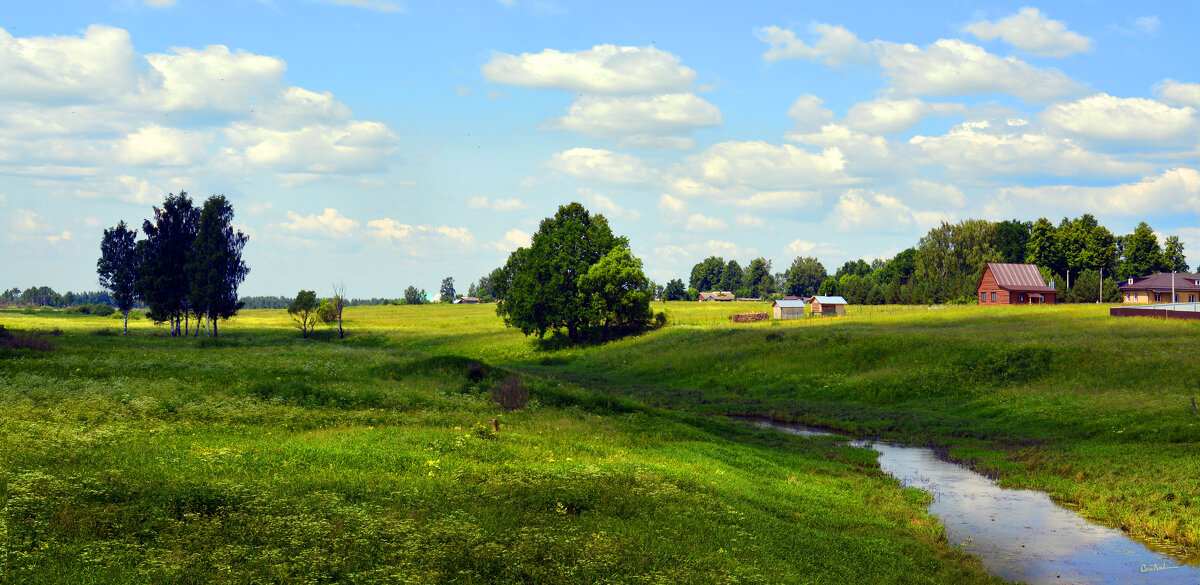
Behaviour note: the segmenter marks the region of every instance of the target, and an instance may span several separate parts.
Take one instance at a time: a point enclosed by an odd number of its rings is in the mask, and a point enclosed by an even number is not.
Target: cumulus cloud
[[[775,145],[762,141],[726,141],[711,146],[700,153],[687,157],[684,161],[688,176],[700,186],[721,187],[745,187],[755,190],[794,190],[809,187],[842,183],[848,181],[844,173],[845,161],[843,154],[836,148],[825,149],[816,154],[789,144]]]
[[[811,46],[797,37],[793,31],[775,26],[768,26],[756,31],[756,36],[762,41],[771,45],[771,49],[764,53],[763,59],[769,62],[783,59],[800,58],[812,60],[823,58],[824,64],[833,67],[846,63],[865,63],[871,59],[870,46],[862,42],[851,32],[843,27],[820,23],[814,23],[809,27],[809,31],[820,38]]]
[[[144,57],[152,69],[152,78],[158,87],[150,93],[151,102],[156,109],[167,111],[187,110],[246,111],[257,97],[268,93],[279,84],[286,66],[281,59],[242,51],[232,51],[224,45],[211,45],[201,49],[174,47],[171,54],[151,54]]]
[[[1192,107],[1172,107],[1155,100],[1143,98],[1118,98],[1102,93],[1068,103],[1054,104],[1044,109],[1038,117],[1049,126],[1065,132],[1099,140],[1118,141],[1170,141],[1182,138],[1194,140],[1200,133],[1200,119]]]
[[[354,235],[360,225],[358,221],[345,217],[334,208],[325,208],[321,215],[310,214],[306,216],[302,216],[291,211],[287,212],[288,221],[279,225],[285,231],[304,236],[313,236],[339,238]]]
[[[991,203],[993,210],[1006,212],[1011,209],[1027,209],[1031,207],[1068,210],[1086,209],[1097,213],[1137,217],[1144,216],[1148,202],[1152,202],[1157,208],[1194,212],[1200,212],[1200,171],[1193,168],[1181,167],[1167,170],[1156,176],[1148,176],[1137,182],[1110,186],[1083,186],[1061,185],[1030,187],[1010,187],[999,190],[996,202]]]
[[[204,138],[199,135],[179,129],[150,124],[119,140],[114,147],[121,162],[134,165],[150,165],[181,166],[193,164],[205,155]]]
[[[797,256],[839,256],[844,253],[833,244],[828,242],[812,242],[801,239],[796,239],[787,245],[783,250],[783,254]]]
[[[506,232],[502,239],[492,242],[488,242],[487,246],[505,252],[511,252],[523,247],[529,247],[531,244],[531,235],[518,229],[513,229]]]
[[[829,218],[837,228],[844,231],[857,230],[888,231],[907,230],[913,227],[926,227],[953,216],[937,212],[929,212],[915,211],[905,203],[894,197],[880,193],[855,189],[850,189],[842,193]]]
[[[1111,156],[1087,150],[1069,139],[1030,132],[1020,133],[994,127],[988,121],[970,121],[959,125],[940,136],[915,136],[909,142],[920,150],[918,159],[922,162],[941,166],[952,172],[967,175],[1026,175],[1044,174],[1067,176],[1085,173],[1115,175],[1147,172],[1151,167],[1144,163],[1125,162]]]
[[[353,6],[386,12],[398,12],[403,10],[403,6],[400,3],[386,0],[326,0],[333,4]]]
[[[721,124],[722,120],[720,109],[692,93],[678,93],[649,96],[618,97],[602,96],[585,96],[578,99],[570,108],[567,115],[550,121],[547,127],[579,132],[589,136],[605,138],[630,138],[647,143],[654,138],[686,133],[696,128]],[[676,140],[672,144],[687,144]]]
[[[248,164],[281,172],[340,173],[384,170],[390,162],[398,139],[394,132],[383,123],[367,121],[350,121],[336,126],[314,125],[292,130],[277,130],[239,122],[226,129],[225,134],[234,145],[242,147],[241,154]]]
[[[685,223],[685,229],[689,231],[699,232],[716,231],[725,230],[729,225],[722,219],[705,216],[698,213],[689,215]]]
[[[635,184],[651,182],[657,174],[646,166],[640,158],[632,155],[601,149],[579,147],[556,153],[546,165],[552,169],[576,178],[591,179],[620,184]]]
[[[1162,101],[1171,104],[1189,106],[1200,108],[1200,83],[1191,83],[1181,82],[1171,79],[1165,79],[1154,87],[1158,97]]]
[[[444,250],[451,247],[463,250],[473,248],[476,239],[467,227],[416,225],[406,224],[391,218],[383,218],[366,222],[367,234],[378,242],[392,244],[411,256],[426,257],[433,255],[433,250]]]
[[[895,162],[892,151],[892,146],[886,138],[855,131],[845,126],[837,124],[826,124],[819,132],[807,134],[787,133],[784,139],[822,147],[827,151],[835,151],[843,155],[846,174],[857,176],[878,174],[892,169]]]
[[[834,115],[832,111],[822,106],[823,100],[813,94],[804,94],[797,98],[788,111],[788,115],[795,123],[792,131],[799,133],[815,132],[828,123],[832,122]]]
[[[945,116],[964,112],[966,108],[962,104],[928,103],[917,98],[899,99],[881,97],[871,101],[858,103],[849,109],[844,120],[846,126],[870,134],[886,135],[899,133],[913,128],[926,117],[932,115]]]
[[[641,213],[635,209],[622,207],[615,202],[608,196],[594,192],[588,188],[580,188],[577,192],[586,199],[594,210],[604,215],[609,219],[630,221],[633,222],[640,221],[641,217]]]
[[[1090,50],[1090,39],[1071,31],[1061,22],[1045,18],[1037,8],[1021,8],[1018,13],[995,22],[983,21],[970,24],[963,29],[986,42],[1000,37],[1006,42],[1024,51],[1040,56],[1061,57]]]
[[[733,204],[738,207],[771,210],[776,210],[819,205],[822,200],[818,191],[777,190],[775,191],[757,191],[734,200]]]
[[[496,212],[502,212],[528,209],[529,206],[517,198],[489,200],[487,196],[476,196],[469,199],[468,204],[468,209],[489,209]]]
[[[607,44],[576,52],[563,52],[548,48],[541,52],[516,55],[497,53],[481,68],[485,79],[492,82],[534,88],[551,88],[596,94],[621,94],[675,92],[688,89],[696,77],[696,71],[679,64],[679,57],[651,46],[646,47],[616,46]]]
[[[33,211],[19,209],[13,214],[7,239],[12,243],[27,241],[33,239],[41,239],[53,245],[61,241],[72,239],[72,231],[58,231],[45,219]]]
[[[761,228],[765,227],[765,223],[763,219],[749,214],[736,214],[735,219],[738,226],[746,228]]]
[[[1064,74],[1054,69],[1039,69],[1013,57],[1002,58],[989,53],[979,46],[958,40],[942,39],[923,49],[911,44],[899,44],[882,41],[874,42],[881,66],[895,89],[903,95],[975,95],[997,93],[1006,93],[1031,101],[1045,101],[1081,92],[1082,87]]]
[[[664,222],[669,223],[674,223],[680,220],[685,216],[688,209],[687,203],[680,199],[667,194],[661,194],[659,200],[658,207],[660,215]]]
[[[98,99],[118,97],[134,85],[137,77],[137,59],[127,31],[117,28],[92,24],[80,37],[66,36],[15,38],[0,28],[0,55],[6,55],[0,62],[0,78],[5,80],[0,86],[0,97],[33,101],[52,99],[76,99],[89,102]]]
[[[909,191],[914,198],[927,204],[942,207],[948,206],[953,207],[963,207],[966,203],[966,198],[961,188],[955,185],[942,184],[923,179],[913,179],[908,182]]]

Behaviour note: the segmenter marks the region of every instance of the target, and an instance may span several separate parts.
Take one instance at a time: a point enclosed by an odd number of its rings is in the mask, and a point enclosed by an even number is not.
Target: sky
[[[221,193],[234,204],[236,226],[251,236],[243,254],[250,270],[240,294],[290,296],[305,288],[327,297],[334,283],[344,283],[349,297],[400,297],[409,284],[435,293],[444,277],[453,277],[459,291],[504,262],[559,206],[576,200],[608,219],[658,283],[689,276],[692,265],[713,254],[745,264],[763,255],[781,272],[798,256],[816,256],[831,273],[846,260],[889,258],[944,221],[1061,218],[1091,213],[1118,235],[1146,220],[1161,236],[1179,235],[1194,265],[1200,255],[1200,2],[1065,2],[628,2],[353,0],[93,0],[77,2],[0,2],[0,288],[48,285],[60,291],[99,290],[95,267],[102,231],[120,221],[139,227],[168,193],[188,192],[196,201]]]

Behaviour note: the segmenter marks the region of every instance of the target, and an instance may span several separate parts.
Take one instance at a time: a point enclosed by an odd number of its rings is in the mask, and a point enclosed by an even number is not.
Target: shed
[[[840,316],[845,315],[847,302],[842,296],[813,296],[811,301],[813,316]]]
[[[462,298],[458,300],[463,304],[476,304],[480,302],[480,299],[476,297],[471,297],[467,296]]]
[[[732,292],[726,291],[712,291],[710,292],[703,292],[699,293],[698,300],[702,302],[712,301],[731,302],[737,298]]]
[[[801,319],[805,317],[805,311],[806,305],[803,300],[782,300],[777,300],[772,303],[773,311],[773,317],[776,319]]]
[[[979,305],[1027,304],[1056,303],[1057,290],[1047,286],[1036,265],[1030,264],[996,263],[987,263],[977,287]]]

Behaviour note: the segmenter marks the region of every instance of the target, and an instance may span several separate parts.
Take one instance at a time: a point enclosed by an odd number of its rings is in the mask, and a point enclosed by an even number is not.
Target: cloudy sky
[[[1118,234],[1145,220],[1163,235],[1181,235],[1193,264],[1200,260],[1200,4],[1194,2],[928,3],[777,2],[765,3],[358,0],[108,0],[76,2],[0,2],[0,287],[49,284],[59,290],[96,290],[95,261],[102,229],[123,220],[138,226],[167,193],[224,194],[234,203],[238,225],[252,237],[244,255],[252,270],[241,293],[291,295],[305,287],[327,296],[331,283],[345,281],[350,296],[399,296],[410,283],[435,292],[443,276],[453,276],[460,290],[502,262],[561,204],[576,200],[607,217],[658,281],[687,276],[692,265],[712,253],[744,263],[762,254],[781,271],[798,255],[815,255],[831,270],[848,259],[889,257],[942,221],[1076,216],[1089,211]]]

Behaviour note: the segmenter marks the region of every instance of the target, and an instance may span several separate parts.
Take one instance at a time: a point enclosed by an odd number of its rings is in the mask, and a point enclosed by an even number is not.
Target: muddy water
[[[939,518],[951,543],[981,560],[988,571],[1007,579],[1032,584],[1111,584],[1200,585],[1200,567],[1186,565],[1171,556],[1149,550],[1117,530],[1089,522],[1078,515],[1054,503],[1042,491],[1002,489],[988,478],[958,465],[942,461],[928,448],[899,446],[879,442],[855,441],[856,445],[878,450],[881,468],[906,486],[920,489],[932,495],[929,512]],[[760,423],[783,431],[804,436],[827,435],[832,433],[800,427]]]

